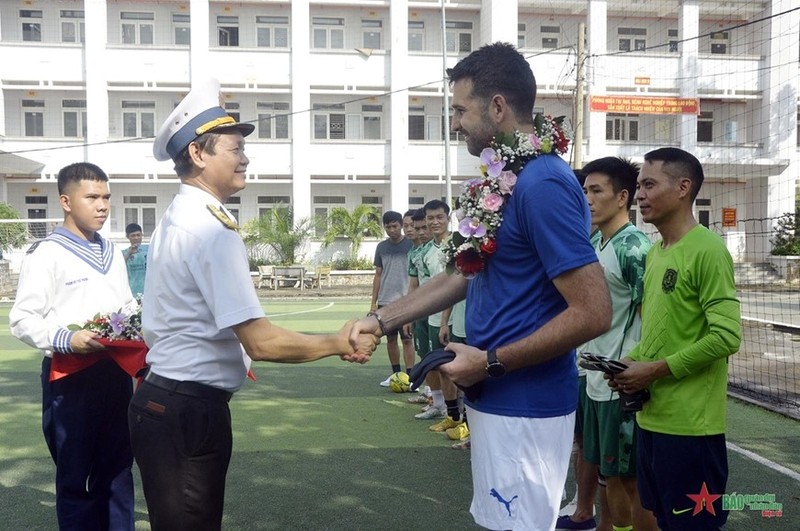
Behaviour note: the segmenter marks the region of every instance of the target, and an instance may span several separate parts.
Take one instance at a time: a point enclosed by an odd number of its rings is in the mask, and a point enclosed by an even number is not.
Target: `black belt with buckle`
[[[187,396],[229,402],[234,393],[196,382],[188,381],[180,381],[160,376],[152,372],[148,372],[144,380],[150,384],[166,391]]]

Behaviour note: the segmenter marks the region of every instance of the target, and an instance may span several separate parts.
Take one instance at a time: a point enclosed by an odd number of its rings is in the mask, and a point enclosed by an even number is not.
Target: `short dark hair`
[[[584,174],[584,178],[592,173],[599,173],[607,175],[612,186],[614,193],[619,194],[623,189],[628,191],[627,209],[631,209],[636,191],[636,184],[639,171],[639,166],[628,159],[620,157],[604,157],[592,161],[585,165],[581,170]]]
[[[450,209],[449,205],[445,202],[438,199],[434,199],[429,201],[425,204],[423,209],[426,214],[431,210],[437,210],[441,209],[444,210],[445,214],[450,215]]]
[[[586,177],[586,173],[581,169],[573,169],[573,172],[577,180],[581,187],[583,187],[585,182]]]
[[[384,213],[382,217],[382,221],[384,226],[394,222],[402,223],[403,216],[398,212],[390,210]]]
[[[403,214],[403,218],[410,217],[413,219],[413,215],[416,210],[417,209],[409,209]]]
[[[535,78],[528,62],[523,55],[518,52],[514,46],[508,43],[497,42],[483,46],[458,62],[454,67],[446,69],[451,84],[463,79],[472,81],[472,96],[482,99],[487,103],[490,98],[497,94],[503,95],[514,113],[517,120],[522,124],[533,124],[533,110],[537,89]]]
[[[644,160],[648,162],[661,161],[663,171],[673,178],[687,178],[691,180],[692,184],[692,189],[690,194],[692,202],[695,200],[704,181],[704,174],[702,166],[698,159],[693,155],[688,152],[678,148],[670,147],[664,147],[649,152],[644,155]]]
[[[143,230],[142,228],[139,224],[135,223],[129,223],[125,228],[125,232],[126,236],[130,235],[131,233],[138,232],[142,232]]]
[[[83,180],[106,182],[110,181],[107,175],[99,166],[86,162],[74,163],[64,167],[59,171],[57,179],[57,186],[59,195],[65,194],[68,187]]]
[[[423,221],[426,219],[424,207],[413,211],[412,218],[413,221]]]
[[[189,154],[189,144],[174,158],[174,169],[178,177],[188,176],[193,168],[193,162]],[[196,143],[201,150],[212,155],[215,155],[215,147],[221,133],[208,132],[201,135],[190,143]]]

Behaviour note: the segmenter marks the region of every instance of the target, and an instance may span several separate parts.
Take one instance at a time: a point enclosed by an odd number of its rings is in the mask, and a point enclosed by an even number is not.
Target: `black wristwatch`
[[[497,359],[496,349],[492,348],[487,351],[487,360],[486,371],[489,377],[496,378],[502,377],[507,373],[506,368],[504,364]]]

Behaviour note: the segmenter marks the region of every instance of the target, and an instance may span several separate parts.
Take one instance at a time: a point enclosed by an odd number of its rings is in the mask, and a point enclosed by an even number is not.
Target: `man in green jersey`
[[[583,169],[585,176],[584,189],[591,213],[592,224],[598,228],[590,238],[603,268],[612,303],[612,324],[609,331],[580,347],[579,352],[601,355],[614,360],[623,359],[640,339],[641,321],[639,313],[642,297],[646,255],[651,246],[650,239],[629,221],[628,213],[633,201],[639,167],[628,160],[617,157],[605,157],[589,162]],[[609,514],[603,517],[611,521],[614,531],[655,530],[656,524],[652,514],[641,508],[637,492],[634,441],[634,413],[621,410],[620,395],[609,388],[600,371],[587,371],[585,392],[587,396],[583,413],[583,452],[587,461],[599,467],[599,471],[606,479],[606,491]],[[559,518],[556,529],[585,529],[578,518],[566,516]]]
[[[629,368],[611,379],[611,388],[629,394],[648,389],[652,395],[637,415],[637,479],[642,505],[655,513],[660,528],[681,531],[722,529],[728,513],[722,510],[721,495],[725,493],[728,471],[725,437],[726,419],[727,358],[738,350],[741,340],[740,308],[735,289],[732,259],[721,238],[696,222],[691,208],[704,180],[703,168],[694,156],[678,148],[662,148],[647,153],[637,181],[637,198],[643,221],[654,224],[662,237],[647,254],[642,311],[642,338],[628,355]]]

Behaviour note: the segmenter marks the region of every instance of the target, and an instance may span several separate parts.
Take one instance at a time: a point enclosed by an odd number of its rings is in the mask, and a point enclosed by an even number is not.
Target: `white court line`
[[[322,307],[306,310],[277,314],[267,314],[268,318],[288,316],[303,314],[307,313],[311,313],[325,310],[334,306],[335,303],[332,302]]]
[[[778,472],[800,482],[800,473],[794,471],[790,469],[763,457],[753,452],[740,447],[727,441],[726,445],[729,449],[746,457],[754,461]]]

